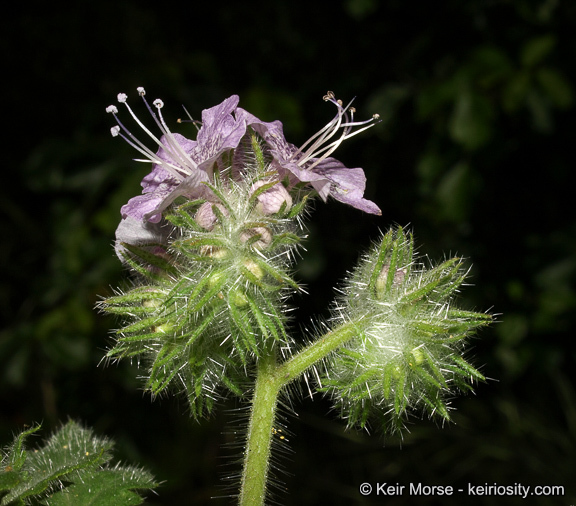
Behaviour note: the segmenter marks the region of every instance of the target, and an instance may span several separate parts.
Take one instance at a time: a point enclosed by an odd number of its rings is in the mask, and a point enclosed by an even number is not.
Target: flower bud
[[[229,299],[230,303],[239,308],[243,308],[248,305],[248,301],[245,294],[241,290],[237,289],[230,290]]]
[[[390,265],[386,264],[382,269],[379,274],[376,281],[375,287],[378,298],[381,298],[385,291],[388,285],[388,280],[390,277]],[[391,278],[390,283],[391,287],[399,287],[402,283],[406,275],[406,269],[395,269],[394,273]]]
[[[264,227],[255,227],[243,232],[240,237],[241,242],[244,243],[250,241],[250,243],[253,247],[258,249],[262,249],[266,248],[270,244],[272,240],[272,236],[270,230]]]
[[[217,221],[217,217],[213,210],[213,206],[217,206],[217,207],[225,216],[229,215],[226,209],[222,204],[214,204],[210,202],[204,202],[198,209],[195,215],[195,219],[198,225],[206,230],[211,231],[214,227]]]
[[[251,274],[258,281],[262,279],[264,275],[262,268],[255,262],[249,258],[243,261],[242,264],[245,269],[245,272],[249,273],[249,277]]]
[[[288,211],[292,205],[292,198],[284,186],[280,183],[278,183],[257,196],[257,200],[256,209],[264,215],[269,215],[277,213],[284,205],[284,211]],[[252,191],[254,191],[266,184],[264,181],[257,181],[252,187]]]

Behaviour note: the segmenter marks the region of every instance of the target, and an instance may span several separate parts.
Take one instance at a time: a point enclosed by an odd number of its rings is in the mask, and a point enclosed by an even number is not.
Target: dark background
[[[575,315],[576,245],[574,203],[576,4],[567,0],[317,1],[161,2],[99,0],[74,4],[21,2],[2,18],[3,149],[0,219],[0,443],[5,444],[25,424],[43,422],[45,436],[70,416],[117,440],[117,458],[147,466],[164,484],[150,500],[151,505],[228,504],[230,499],[209,499],[229,493],[221,477],[233,477],[240,467],[228,464],[227,456],[240,456],[233,432],[246,423],[235,402],[225,402],[212,419],[197,424],[187,417],[185,399],[163,398],[152,402],[142,391],[135,365],[99,365],[115,321],[92,310],[99,296],[109,294],[124,275],[111,247],[121,205],[138,192],[146,167],[131,161],[135,152],[108,132],[113,120],[104,110],[121,90],[136,100],[135,87],[145,86],[150,98],[163,97],[169,123],[182,116],[181,103],[195,116],[235,92],[241,96],[241,106],[265,120],[282,119],[288,139],[299,145],[331,118],[334,111],[320,99],[330,89],[345,101],[355,96],[359,119],[380,113],[383,123],[340,147],[337,157],[349,166],[363,166],[369,179],[366,196],[381,206],[383,217],[372,217],[338,203],[318,204],[310,222],[310,238],[298,272],[311,295],[295,300],[299,324],[306,325],[313,314],[325,316],[333,288],[367,246],[392,224],[411,225],[422,253],[435,260],[456,252],[470,259],[472,285],[462,292],[462,306],[499,313],[499,322],[473,340],[475,363],[491,381],[478,386],[475,395],[453,399],[455,424],[443,427],[414,417],[403,440],[344,431],[325,399],[294,401],[298,416],[286,415],[292,455],[283,459],[282,489],[276,496],[283,505],[350,504],[573,504],[576,497],[573,483],[576,466]],[[464,486],[478,484],[565,485],[565,498],[469,498],[362,497],[357,490],[361,482]]]

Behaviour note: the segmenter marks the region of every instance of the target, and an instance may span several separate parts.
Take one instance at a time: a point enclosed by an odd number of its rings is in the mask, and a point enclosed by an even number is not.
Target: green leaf
[[[449,124],[449,131],[453,140],[459,143],[464,147],[471,150],[475,150],[486,144],[492,134],[493,128],[493,119],[495,114],[494,107],[491,101],[481,94],[465,89],[458,94]]]
[[[9,446],[6,449],[5,455],[2,460],[2,467],[7,474],[13,470],[18,471],[21,469],[25,462],[27,457],[27,453],[23,447],[28,436],[36,432],[41,428],[41,424],[37,424],[15,436],[13,443]],[[0,490],[6,490],[1,488],[0,488]]]
[[[562,109],[567,109],[572,106],[574,99],[574,92],[573,88],[569,82],[561,73],[554,69],[550,68],[540,68],[536,74],[536,78],[548,98],[558,107]]]
[[[550,33],[530,40],[526,43],[522,49],[521,55],[520,57],[522,65],[526,67],[532,67],[543,61],[551,52],[556,44],[556,37]]]
[[[110,460],[113,444],[109,439],[95,436],[91,430],[83,428],[75,422],[70,421],[48,439],[44,446],[32,452],[26,452],[23,447],[26,436],[38,430],[39,425],[20,434],[10,448],[2,463],[13,462],[11,466],[5,465],[0,473],[0,490],[8,491],[0,503],[2,505],[28,504],[34,499],[34,504],[57,505],[63,504],[102,505],[112,504],[121,506],[142,503],[141,498],[132,492],[125,494],[132,489],[142,489],[155,487],[152,476],[144,470],[116,466],[112,469],[107,467]],[[94,497],[105,497],[106,501],[94,501]],[[116,491],[117,495],[102,493],[107,490]],[[59,491],[50,496],[55,489]]]
[[[142,504],[144,500],[141,496],[134,492],[133,489],[150,489],[157,486],[152,476],[147,472],[137,468],[127,467],[108,469],[81,474],[81,479],[76,480],[73,484],[51,496],[45,503],[50,506],[75,506],[79,505],[86,506],[129,506]]]

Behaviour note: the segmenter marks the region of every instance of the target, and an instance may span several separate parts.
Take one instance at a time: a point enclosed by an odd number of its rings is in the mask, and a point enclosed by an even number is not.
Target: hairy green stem
[[[309,368],[314,365],[348,341],[363,331],[360,322],[348,322],[335,328],[316,340],[286,362],[278,367],[278,374],[282,379],[284,385],[292,381],[300,376]]]
[[[358,325],[351,323],[346,323],[329,332],[308,346],[285,363],[278,365],[274,354],[263,357],[259,360],[246,446],[239,499],[240,506],[262,506],[265,500],[273,429],[279,393],[283,387],[303,374],[307,369],[315,364],[359,333]]]
[[[260,359],[257,374],[246,446],[239,502],[240,506],[258,506],[264,504],[266,489],[273,427],[279,391],[282,385],[276,372],[277,368],[275,358],[272,354]]]

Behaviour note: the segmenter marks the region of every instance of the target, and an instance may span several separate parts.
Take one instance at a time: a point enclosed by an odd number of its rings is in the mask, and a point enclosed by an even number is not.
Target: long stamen
[[[181,168],[172,164],[170,164],[161,159],[144,144],[135,137],[120,120],[117,115],[118,109],[113,105],[106,107],[106,112],[113,114],[118,126],[112,128],[111,132],[113,136],[120,136],[130,145],[138,151],[150,159],[148,160],[144,160],[164,166],[170,167],[177,170],[181,170]],[[181,175],[177,172],[175,173],[172,169],[168,171],[179,177]],[[122,134],[121,131],[125,131],[126,135]]]
[[[363,121],[354,121],[355,108],[351,107],[354,98],[344,107],[342,101],[336,99],[333,92],[328,92],[323,98],[337,106],[338,110],[336,116],[326,125],[309,139],[297,150],[292,155],[290,159],[296,161],[297,164],[302,167],[313,158],[316,158],[312,164],[305,169],[309,170],[312,169],[334,152],[343,141],[373,126],[380,117],[375,114],[371,119]],[[342,132],[339,138],[329,143],[327,143],[341,128]],[[360,126],[364,127],[356,130],[352,128]]]
[[[320,130],[317,132],[306,141],[294,154],[294,156],[295,156],[302,152],[307,145],[319,137],[324,135],[325,132],[333,127],[333,124],[338,120],[339,114],[339,112],[335,118],[334,118]],[[316,142],[313,144],[316,144],[317,140]]]
[[[182,147],[177,141],[164,120],[161,110],[164,104],[160,99],[156,99],[153,104],[157,109],[159,119],[164,132],[165,132],[165,137],[167,141],[172,149],[171,154],[179,159],[183,166],[192,167],[196,170],[197,166],[186,152],[182,148]]]
[[[147,157],[149,159],[135,159],[135,161],[157,164],[161,166],[171,174],[178,178],[181,178],[180,167],[162,160],[158,157],[146,147],[142,148],[121,132],[120,126],[115,126],[111,128],[111,133],[113,137],[119,136],[132,147]]]
[[[379,119],[379,115],[375,114],[371,120],[367,120],[371,123],[363,128],[362,128],[351,133],[341,137],[341,138],[317,152],[316,155],[321,152],[329,148],[331,148],[311,165],[306,169],[309,170],[313,168],[335,151],[340,144],[344,141],[370,128],[375,125],[377,120]]]
[[[177,123],[182,123],[189,122],[193,123],[197,130],[199,131],[200,127],[197,125],[202,125],[202,121],[194,120],[184,105],[182,105],[183,108],[185,112],[189,119],[188,120],[184,120],[180,118],[177,119]]]
[[[138,87],[137,90],[154,121],[163,134],[165,143],[157,141],[159,147],[168,152],[174,160],[176,162],[180,165],[179,170],[185,172],[185,175],[188,175],[184,169],[187,167],[191,167],[196,169],[196,165],[184,151],[173,135],[163,118],[161,110],[164,104],[160,99],[156,99],[153,103],[157,110],[158,116],[157,115],[149,104],[145,97],[146,93],[144,87]]]
[[[303,151],[306,146],[313,141],[314,142],[307,150],[304,154],[304,158],[308,159],[311,152],[313,152],[316,147],[324,143],[328,139],[333,136],[340,127],[343,111],[341,102],[335,100],[333,92],[329,92],[324,97],[324,101],[330,101],[336,105],[338,109],[337,115],[326,125],[319,131],[311,137],[293,154],[292,158],[293,158]]]
[[[142,98],[150,114],[159,128],[163,135],[163,141],[153,134],[139,119],[127,103],[127,95],[123,93],[118,94],[118,102],[123,103],[128,110],[131,116],[142,129],[156,144],[166,152],[173,163],[162,159],[157,154],[153,152],[143,143],[136,138],[120,120],[117,115],[118,109],[113,105],[108,107],[106,111],[113,114],[119,127],[113,127],[111,131],[113,136],[120,136],[130,145],[139,152],[143,154],[147,159],[137,161],[153,163],[161,166],[178,179],[185,177],[198,167],[178,142],[166,124],[160,110],[163,106],[163,102],[158,99],[153,102],[158,114],[155,112],[144,97],[145,91],[143,87],[137,88],[138,93]]]
[[[123,103],[128,110],[131,115],[138,125],[160,146],[162,145],[159,139],[141,122],[135,114],[130,107],[127,102],[127,95],[121,92],[118,96],[118,102]]]
[[[324,135],[317,140],[306,152],[302,158],[298,163],[305,163],[312,158],[315,158],[320,153],[327,149],[333,144],[320,148],[327,140],[334,136],[338,130],[342,127],[342,120],[343,112],[340,110],[337,119],[333,120],[334,124],[332,129]],[[340,137],[337,141],[333,141],[338,145],[341,143],[346,134],[346,129],[344,129]]]

